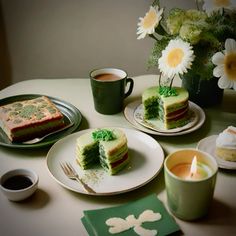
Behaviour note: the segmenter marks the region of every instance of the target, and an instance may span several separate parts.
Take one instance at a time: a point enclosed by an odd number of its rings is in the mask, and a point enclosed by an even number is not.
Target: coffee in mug
[[[122,78],[114,74],[107,73],[105,74],[100,74],[94,77],[94,79],[102,81],[114,81],[122,79]]]
[[[93,97],[95,110],[102,114],[115,114],[121,112],[123,108],[123,102],[125,98],[129,96],[132,92],[134,83],[133,79],[129,78],[126,72],[120,69],[112,68],[104,68],[100,69],[93,70],[90,74],[90,78],[91,86]],[[125,91],[127,87],[127,92]]]

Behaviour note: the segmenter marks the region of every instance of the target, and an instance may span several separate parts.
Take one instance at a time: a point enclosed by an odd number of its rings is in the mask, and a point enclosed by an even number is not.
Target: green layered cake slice
[[[80,136],[77,140],[76,147],[76,159],[80,166],[84,169],[88,169],[92,167],[98,161],[104,169],[111,175],[115,174],[121,170],[129,163],[130,159],[128,153],[127,139],[125,134],[122,130],[118,129],[96,129],[98,130],[93,130]]]
[[[112,131],[115,137],[113,140],[107,141],[100,141],[99,147],[100,157],[100,162],[102,166],[108,173],[112,175],[118,172],[129,163],[130,159],[128,153],[127,139],[123,131],[119,129],[114,129]]]
[[[77,139],[76,148],[76,154],[77,158],[76,159],[78,163],[81,167],[83,169],[88,169],[92,166],[97,162],[98,162],[99,142],[93,139],[92,136],[92,132],[90,132],[82,135]]]
[[[175,95],[169,96],[165,96],[160,94],[160,87],[156,86],[147,89],[143,92],[142,97],[142,101],[144,109],[144,119],[148,120],[149,119],[158,119],[162,121],[166,129],[170,129],[183,126],[189,122],[189,115],[188,98],[189,96],[187,91],[183,88],[178,87],[174,87]]]

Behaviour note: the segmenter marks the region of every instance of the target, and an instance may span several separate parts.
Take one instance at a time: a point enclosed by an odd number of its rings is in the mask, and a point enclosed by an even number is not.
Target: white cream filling
[[[236,150],[236,127],[230,126],[228,128],[218,135],[217,139],[216,140],[216,145],[217,147],[228,148],[232,148]]]

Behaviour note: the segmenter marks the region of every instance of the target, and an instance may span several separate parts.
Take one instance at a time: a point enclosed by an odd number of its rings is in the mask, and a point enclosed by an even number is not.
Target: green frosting
[[[167,86],[160,86],[159,89],[159,94],[165,97],[175,96],[179,95],[178,94],[175,88],[171,88]]]
[[[115,139],[116,138],[113,132],[109,130],[105,129],[99,129],[99,130],[92,132],[92,138],[97,141],[110,141]]]

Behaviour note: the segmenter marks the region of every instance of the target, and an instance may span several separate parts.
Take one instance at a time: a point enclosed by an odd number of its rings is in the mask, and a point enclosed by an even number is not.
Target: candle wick
[[[191,172],[190,177],[191,178],[192,178],[194,174]]]

